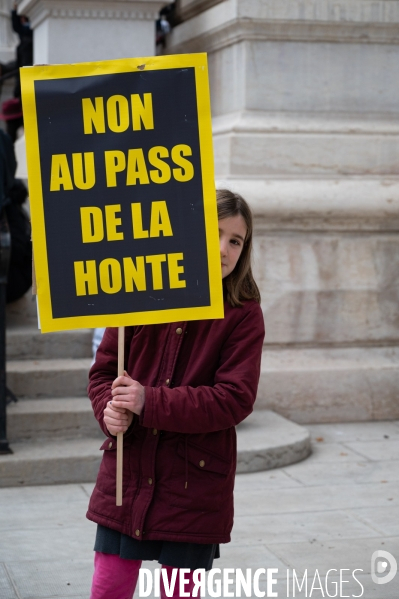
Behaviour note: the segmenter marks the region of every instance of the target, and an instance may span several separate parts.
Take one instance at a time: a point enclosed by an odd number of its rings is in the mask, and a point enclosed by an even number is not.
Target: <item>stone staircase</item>
[[[13,454],[0,456],[0,487],[95,481],[101,458],[100,446],[104,437],[93,415],[90,402],[86,394],[91,356],[92,330],[79,330],[42,334],[38,329],[34,310],[30,304],[29,314],[21,314],[21,309],[9,315],[6,334],[7,384],[19,400],[7,407],[7,435]],[[310,438],[307,430],[268,410],[257,410],[238,427],[238,472],[247,472],[274,468],[304,459],[310,452]]]
[[[18,402],[10,404],[7,409],[7,435],[13,454],[0,457],[0,486],[78,482],[95,480],[101,457],[99,449],[103,436],[93,416],[91,405],[86,393],[88,372],[91,361],[92,330],[77,330],[58,333],[41,334],[33,321],[20,325],[8,326],[6,333],[7,373],[7,385],[18,398]]]

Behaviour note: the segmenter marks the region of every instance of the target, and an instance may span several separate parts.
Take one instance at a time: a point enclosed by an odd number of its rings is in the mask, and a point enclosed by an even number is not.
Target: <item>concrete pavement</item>
[[[278,568],[273,575],[278,581],[272,588],[281,597],[363,597],[367,599],[399,599],[399,572],[391,582],[380,584],[373,582],[370,575],[372,554],[378,550],[388,551],[399,563],[399,421],[311,425],[307,427],[311,432],[313,453],[307,460],[279,469],[236,475],[236,515],[232,543],[221,547],[222,558],[214,562],[214,568],[251,568],[251,576],[259,568]],[[93,557],[92,550],[95,526],[84,518],[92,484],[71,484],[65,485],[0,489],[0,599],[88,599]],[[387,564],[378,576],[381,580],[391,568]],[[260,576],[260,590],[266,590],[265,576]],[[158,564],[144,563],[143,567],[154,569]],[[236,596],[234,584],[227,588]]]

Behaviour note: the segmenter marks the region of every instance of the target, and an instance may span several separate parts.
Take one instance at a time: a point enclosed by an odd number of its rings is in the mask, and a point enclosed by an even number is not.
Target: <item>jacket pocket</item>
[[[117,449],[117,439],[107,438],[100,448],[104,453],[97,479],[97,486],[100,491],[107,495],[116,495],[116,471]],[[123,451],[123,475],[122,479],[123,483],[123,492],[124,494],[131,481],[131,466],[129,456],[129,447],[124,444]]]
[[[175,464],[170,482],[171,484],[169,496],[170,505],[190,510],[205,511],[219,511],[232,489],[229,484],[231,479],[228,475],[231,470],[230,462],[194,443],[181,440],[177,446]]]

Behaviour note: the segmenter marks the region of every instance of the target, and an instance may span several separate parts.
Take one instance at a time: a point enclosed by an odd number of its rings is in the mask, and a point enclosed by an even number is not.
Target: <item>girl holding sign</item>
[[[251,271],[252,217],[249,207],[242,197],[227,190],[219,190],[217,194],[221,264],[225,301],[223,319],[128,327],[125,336],[125,375],[114,379],[117,365],[118,329],[107,329],[90,373],[89,393],[95,415],[108,439],[103,443],[104,456],[86,516],[98,524],[95,546],[95,570],[90,599],[132,599],[142,560],[158,560],[166,574],[161,577],[161,597],[166,597],[162,579],[176,580],[173,597],[190,596],[197,579],[196,569],[211,570],[214,558],[219,557],[219,544],[229,542],[233,521],[233,492],[236,464],[236,426],[252,412],[258,386],[264,330],[259,291]],[[124,432],[123,473],[123,506],[115,506],[116,436],[117,432]],[[174,568],[181,569],[176,579]]]

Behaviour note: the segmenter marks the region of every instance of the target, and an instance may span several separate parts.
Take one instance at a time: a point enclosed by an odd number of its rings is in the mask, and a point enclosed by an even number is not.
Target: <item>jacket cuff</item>
[[[143,407],[139,417],[139,424],[144,427],[148,428],[152,428],[153,424],[152,423],[152,410],[154,391],[154,387],[144,387],[145,391],[145,401]]]
[[[132,423],[124,434],[124,438],[131,436],[133,434],[139,420],[139,416],[138,416],[135,414],[133,414],[133,416]]]

